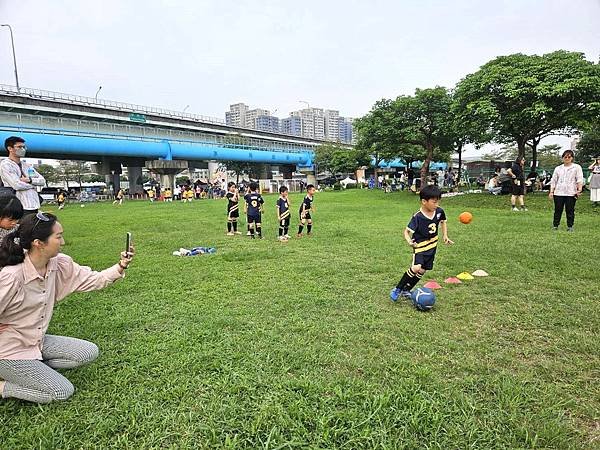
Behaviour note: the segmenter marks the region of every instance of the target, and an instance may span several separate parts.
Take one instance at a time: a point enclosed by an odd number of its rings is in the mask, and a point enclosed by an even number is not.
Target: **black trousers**
[[[554,211],[553,226],[558,227],[560,223],[562,214],[564,208],[566,211],[567,226],[571,228],[574,224],[575,212],[576,197],[572,196],[555,196],[553,197],[554,201]]]

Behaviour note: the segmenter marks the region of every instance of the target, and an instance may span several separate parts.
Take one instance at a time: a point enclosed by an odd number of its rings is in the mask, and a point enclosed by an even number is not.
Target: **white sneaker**
[[[287,234],[283,236],[287,239],[290,239],[290,236]]]
[[[520,210],[516,207],[514,207],[513,206],[512,211],[518,211]]]
[[[227,232],[227,234],[225,235],[230,236],[234,236],[234,233],[232,232]]]
[[[234,234],[236,235],[240,235],[243,234],[239,231],[235,231]]]

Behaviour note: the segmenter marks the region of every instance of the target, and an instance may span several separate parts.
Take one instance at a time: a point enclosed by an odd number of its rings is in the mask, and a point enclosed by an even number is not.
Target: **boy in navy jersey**
[[[283,241],[287,241],[289,238],[288,232],[290,223],[291,214],[289,208],[288,192],[288,188],[282,185],[279,189],[280,197],[279,197],[276,205],[277,207],[277,213],[279,225],[279,233],[278,240]]]
[[[245,201],[244,208],[247,215],[247,225],[251,238],[255,239],[255,232],[261,240],[262,238],[261,218],[262,208],[264,201],[262,197],[258,192],[259,186],[255,181],[250,184],[250,192],[244,196]]]
[[[236,234],[241,234],[237,229],[237,221],[239,217],[239,193],[236,186],[235,182],[229,182],[227,186],[228,190],[226,197],[228,201],[227,210],[227,235],[232,236]]]
[[[427,185],[420,192],[421,209],[412,217],[404,232],[404,237],[408,244],[413,250],[413,260],[411,265],[395,288],[390,293],[390,299],[395,302],[399,296],[410,297],[410,291],[422,277],[426,270],[432,270],[438,242],[438,231],[441,227],[443,241],[447,244],[454,244],[448,237],[446,217],[443,209],[439,207],[441,192],[437,187]]]
[[[304,199],[300,206],[299,215],[300,213],[300,222],[297,237],[301,238],[304,226],[306,223],[307,229],[307,236],[311,236],[312,226],[312,221],[311,212],[314,212],[314,208],[312,205],[315,189],[314,185],[310,184],[306,186],[307,194]]]

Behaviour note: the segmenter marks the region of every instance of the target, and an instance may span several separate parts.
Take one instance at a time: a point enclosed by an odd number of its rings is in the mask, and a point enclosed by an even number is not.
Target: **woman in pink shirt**
[[[60,251],[64,243],[62,226],[54,215],[39,212],[28,216],[22,220],[18,229],[6,236],[0,244],[0,332],[0,395],[4,398],[15,398],[40,403],[67,399],[74,393],[74,387],[64,376],[53,369],[74,368],[92,361],[99,355],[96,344],[80,339],[46,334],[55,303],[73,292],[91,291],[101,289],[122,277],[133,256],[133,250],[121,253],[119,263],[100,272],[79,265]]]

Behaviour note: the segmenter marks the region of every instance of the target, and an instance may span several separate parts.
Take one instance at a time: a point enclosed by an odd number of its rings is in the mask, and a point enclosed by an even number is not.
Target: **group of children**
[[[249,186],[249,190],[244,196],[244,212],[247,217],[247,235],[253,239],[257,237],[262,240],[262,214],[264,210],[264,200],[259,191],[259,184],[253,181]],[[290,204],[288,196],[289,192],[287,187],[283,186],[279,190],[279,197],[276,204],[277,218],[279,226],[278,235],[278,241],[286,241],[290,239],[289,232],[291,217]],[[227,235],[231,236],[242,233],[238,230],[239,207],[240,195],[235,183],[229,182],[226,197],[228,201],[227,210]],[[311,184],[307,187],[307,193],[302,202],[299,209],[299,216],[300,222],[297,237],[302,237],[305,225],[307,228],[307,237],[312,234],[312,217],[310,213],[314,212],[313,201],[315,186]]]

